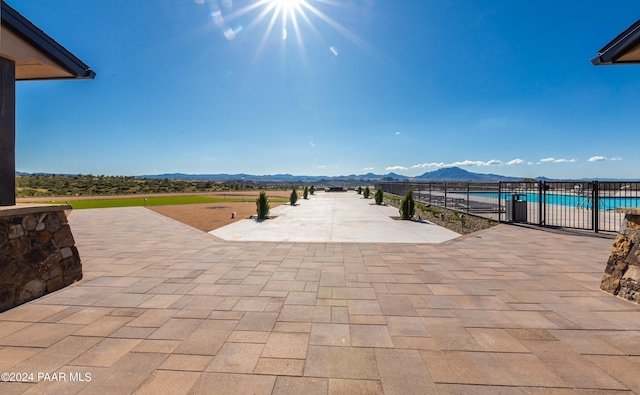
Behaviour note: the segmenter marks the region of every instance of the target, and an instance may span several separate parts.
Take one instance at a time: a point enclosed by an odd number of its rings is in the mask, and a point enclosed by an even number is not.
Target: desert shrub
[[[415,201],[413,195],[413,189],[410,189],[406,194],[400,205],[399,211],[402,218],[406,220],[412,218],[415,214]]]
[[[387,195],[387,198],[392,202],[395,204],[399,204],[401,200],[400,197],[393,195]]]
[[[309,190],[311,195],[314,195],[315,191],[315,187],[313,184],[310,188],[310,190]]]
[[[258,219],[266,219],[270,209],[268,199],[265,191],[261,192],[260,193],[260,194],[256,201],[257,209],[257,213]]]
[[[362,194],[363,190],[361,186],[358,186],[357,191],[358,194]]]
[[[375,202],[377,205],[381,205],[383,201],[384,195],[384,191],[383,193],[382,187],[379,187],[375,194],[374,199],[375,197]]]
[[[308,199],[309,191],[308,187],[306,185],[303,192],[303,197],[304,199]]]
[[[290,201],[291,206],[294,206],[297,201],[298,197],[297,191],[296,187],[293,187],[290,197],[289,201]]]
[[[367,199],[370,197],[370,193],[371,193],[369,188],[368,186],[364,189],[363,194],[364,198]]]

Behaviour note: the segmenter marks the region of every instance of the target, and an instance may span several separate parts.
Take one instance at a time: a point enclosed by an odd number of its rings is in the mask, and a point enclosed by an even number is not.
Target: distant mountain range
[[[459,181],[518,181],[523,178],[509,177],[492,174],[488,174],[472,173],[457,167],[451,167],[428,172],[416,177],[410,177],[397,174],[392,172],[382,175],[371,173],[362,174],[358,175],[354,174],[342,176],[300,176],[288,174],[263,175],[239,174],[194,174],[172,173],[138,176],[141,178],[153,178],[201,181],[238,181],[264,183],[290,183],[297,182],[325,184],[364,181],[382,181],[423,180],[446,181],[444,180]]]
[[[197,174],[171,173],[135,176],[139,178],[164,179],[199,181],[234,181],[247,183],[270,184],[313,183],[323,185],[333,184],[338,185],[352,185],[361,182],[390,181],[515,181],[521,181],[523,177],[512,177],[493,174],[476,173],[467,171],[458,167],[448,167],[425,173],[419,176],[412,177],[400,175],[392,172],[380,175],[372,173],[358,175],[354,174],[343,176],[310,176],[285,174],[263,175],[255,175],[242,173],[236,174]],[[632,181],[612,178],[584,178],[576,181]],[[555,181],[543,176],[535,178],[540,181]],[[16,175],[28,175],[31,173],[17,172]],[[33,173],[37,174],[52,174],[50,173]]]

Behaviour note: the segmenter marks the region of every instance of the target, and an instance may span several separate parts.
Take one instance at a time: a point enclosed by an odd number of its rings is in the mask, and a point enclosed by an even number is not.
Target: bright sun
[[[247,33],[266,25],[259,41],[255,56],[257,59],[268,45],[272,36],[278,36],[283,41],[294,39],[305,64],[306,60],[305,40],[303,38],[303,28],[308,33],[313,33],[317,37],[321,37],[321,31],[316,25],[325,24],[348,39],[363,47],[369,47],[366,43],[324,12],[327,6],[340,8],[342,3],[335,0],[250,0],[247,6],[234,8],[232,0],[194,0],[201,4],[210,4],[210,18],[222,31],[227,40],[233,40],[242,32]],[[335,45],[324,42],[327,47],[327,54],[338,57],[339,53]],[[239,23],[241,17],[251,14],[247,26]]]
[[[305,0],[270,0],[273,5],[278,8],[289,10],[297,7]]]

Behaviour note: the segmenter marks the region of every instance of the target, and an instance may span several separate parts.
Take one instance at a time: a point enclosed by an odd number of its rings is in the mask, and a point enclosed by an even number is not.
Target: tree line
[[[32,174],[16,176],[16,197],[74,196],[110,195],[131,194],[170,193],[233,191],[272,189],[268,186],[260,185],[251,182],[223,181],[196,181],[148,178],[140,178],[132,176],[78,175]]]

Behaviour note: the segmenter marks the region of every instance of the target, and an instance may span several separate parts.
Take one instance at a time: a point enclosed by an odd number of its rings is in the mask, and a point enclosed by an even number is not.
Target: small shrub
[[[290,197],[289,201],[291,206],[294,206],[297,201],[298,197],[296,187],[293,187]]]
[[[256,201],[257,209],[257,213],[258,219],[266,219],[270,209],[268,199],[265,191],[261,192],[260,193],[260,194]]]
[[[308,187],[306,185],[303,192],[303,197],[304,199],[308,199],[309,191]]]
[[[316,186],[312,185],[309,190],[311,195],[314,195],[315,191],[315,187]]]
[[[370,197],[370,193],[371,193],[369,188],[368,186],[364,189],[363,194],[364,198],[367,199]]]
[[[358,186],[357,191],[358,194],[362,194],[363,190],[361,186]]]
[[[399,211],[402,218],[406,220],[411,219],[415,214],[415,201],[413,195],[413,189],[410,189],[405,196],[400,205]]]
[[[375,194],[374,199],[375,197],[375,202],[377,205],[381,205],[383,201],[384,195],[384,191],[383,193],[382,187],[379,187]]]

